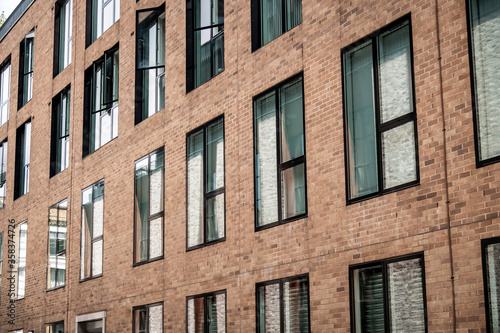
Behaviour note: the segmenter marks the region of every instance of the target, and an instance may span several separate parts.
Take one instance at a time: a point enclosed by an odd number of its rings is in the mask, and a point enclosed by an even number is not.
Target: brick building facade
[[[185,1],[133,0],[24,0],[0,30],[0,161],[2,165],[0,227],[3,242],[0,300],[0,332],[114,332],[360,332],[364,331],[459,332],[497,332],[500,326],[498,304],[500,221],[500,112],[498,108],[500,7],[495,1],[477,0],[348,1],[276,0]],[[10,253],[17,259],[11,268]]]

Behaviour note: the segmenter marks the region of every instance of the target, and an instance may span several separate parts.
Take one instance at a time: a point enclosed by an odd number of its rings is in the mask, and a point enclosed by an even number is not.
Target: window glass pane
[[[148,217],[149,219],[148,208],[149,203],[148,192],[149,181],[148,172],[148,157],[136,162],[135,179],[135,219],[136,227],[135,225],[136,239],[136,261],[145,260],[147,259],[148,233]]]
[[[284,219],[305,213],[306,202],[305,177],[305,167],[303,163],[288,169],[281,172],[282,196],[282,218]]]
[[[308,295],[308,291],[307,278],[301,278],[303,279],[290,281],[283,284],[284,320],[284,331],[288,333],[304,333],[309,332]]]
[[[500,40],[500,5],[498,1],[494,0],[471,0],[471,24],[473,57],[475,91],[479,157],[480,160],[485,160],[500,155],[500,94],[498,94],[498,87],[500,83],[500,62],[498,56],[500,53],[500,44],[496,41]]]
[[[161,305],[155,305],[157,306],[153,306],[149,307],[149,332],[147,333],[162,333],[163,331],[163,306]]]
[[[163,152],[151,154],[151,171],[150,194],[150,216],[154,215],[163,211],[163,171],[164,157]]]
[[[213,28],[213,36],[214,34],[213,41],[213,72],[214,70],[213,76],[217,75],[223,71],[225,67],[224,60],[224,33],[223,28]]]
[[[93,220],[93,226],[94,228],[92,237],[94,238],[101,236],[102,236],[103,232],[103,222],[104,204],[103,200],[104,198],[101,194],[99,197],[95,197],[94,201]]]
[[[165,41],[164,42],[165,20],[165,14],[163,13],[157,17],[159,11],[149,11],[145,12],[138,13],[138,64],[139,68],[145,68],[164,65]]]
[[[260,324],[260,332],[273,333],[280,333],[280,324],[281,320],[280,309],[280,287],[279,283],[265,285],[258,288],[258,299],[260,315],[259,326]]]
[[[303,110],[302,87],[302,81],[301,79],[285,86],[281,89],[280,102],[281,124],[281,162],[283,163],[293,159],[304,155],[304,135],[303,131],[304,127],[303,118],[304,111]]]
[[[80,264],[81,270],[81,279],[90,276],[90,269],[91,263],[90,259],[91,251],[92,229],[93,225],[92,220],[93,211],[92,202],[92,187],[85,189],[82,193],[82,217],[81,252],[81,260]]]
[[[195,0],[195,28],[205,27],[208,26],[212,25],[216,23],[213,19],[212,14],[212,0]]]
[[[288,31],[302,22],[301,0],[285,0],[285,4],[286,10],[285,16],[286,30]]]
[[[113,0],[104,0],[103,13],[103,32],[107,30],[114,22],[114,15]]]
[[[278,220],[278,209],[277,204],[278,200],[277,181],[277,159],[276,154],[277,150],[276,133],[276,105],[275,94],[271,93],[260,98],[256,101],[254,107],[255,111],[255,170],[256,176],[255,185],[256,197],[257,225],[261,226]]]
[[[224,237],[225,206],[224,199],[224,193],[223,193],[207,200],[207,241],[215,240]]]
[[[206,297],[207,303],[207,314],[208,328],[207,333],[225,333],[225,294],[219,294],[217,295],[211,295]]]
[[[24,268],[19,268],[18,273],[18,290],[17,297],[20,298],[24,298],[25,294],[25,277],[26,269]]]
[[[63,254],[58,256],[57,260],[56,273],[56,287],[63,286],[65,285],[65,271],[66,259],[65,254]]]
[[[379,41],[379,58],[380,108],[381,124],[413,111],[411,77],[410,71],[411,67],[409,32],[408,21],[404,26],[380,36]]]
[[[414,122],[408,122],[405,124],[382,133],[382,144],[383,170],[384,189],[407,183],[417,179],[415,152],[415,147]]]
[[[212,29],[208,28],[203,30],[195,31],[195,45],[194,52],[195,60],[196,86],[198,86],[209,80],[212,76],[211,70],[212,62],[212,54],[211,33]]]
[[[345,103],[347,111],[347,117],[348,165],[350,198],[354,198],[379,191],[378,190],[377,173],[377,157],[373,84],[372,45],[365,45],[349,52],[345,56]]]
[[[500,332],[500,294],[499,290],[500,286],[500,243],[488,245],[486,249],[486,277],[488,290],[484,291],[487,293],[489,304],[490,327],[493,328],[493,332],[496,333]]]
[[[187,181],[188,201],[188,247],[194,246],[202,243],[204,238],[203,221],[204,217],[203,216],[204,195],[203,190],[203,130],[200,131],[189,136],[188,141],[188,177]]]
[[[206,192],[208,193],[224,186],[224,135],[223,120],[221,119],[215,123],[208,126],[207,130],[206,165],[207,171],[206,188],[207,186]]]
[[[187,329],[188,333],[204,333],[204,297],[197,298],[188,300],[188,327]]]
[[[62,323],[58,323],[60,324],[55,324],[54,327],[54,332],[52,333],[64,333],[64,324]]]
[[[158,217],[158,218],[151,221],[150,224],[150,258],[154,258],[159,257],[163,255],[162,250],[162,217]]]
[[[113,105],[111,112],[112,120],[112,136],[111,134],[112,139],[116,138],[118,133],[118,105],[115,101],[114,107]]]
[[[355,322],[356,332],[385,332],[384,325],[384,310],[383,291],[382,268],[381,266],[374,266],[366,268],[354,270],[354,296]]]
[[[134,333],[146,333],[147,331],[146,327],[147,323],[146,316],[147,318],[147,311],[144,307],[140,309],[135,309],[134,312]]]
[[[283,33],[282,28],[282,1],[270,0],[260,0],[261,37],[262,46],[268,43]]]
[[[92,275],[94,276],[98,275],[102,273],[102,265],[103,247],[103,243],[102,239],[98,241],[97,241],[92,244]]]

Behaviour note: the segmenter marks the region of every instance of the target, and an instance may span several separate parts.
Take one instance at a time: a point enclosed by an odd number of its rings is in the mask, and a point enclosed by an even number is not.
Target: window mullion
[[[207,243],[208,228],[207,217],[207,199],[208,201],[207,193],[206,180],[207,160],[206,162],[207,157],[206,150],[207,136],[206,125],[203,129],[203,140],[202,155],[203,153],[202,160],[202,176],[203,186],[202,184],[203,192],[203,227],[204,231],[203,240],[203,244]]]
[[[281,205],[282,201],[281,194],[282,196],[281,186],[282,188],[281,179],[281,173],[282,169],[281,160],[281,130],[282,132],[281,123],[281,113],[279,107],[280,102],[279,89],[275,89],[274,93],[275,95],[275,106],[276,112],[275,110],[276,124],[276,143],[277,179],[277,198],[278,218],[277,222],[282,222],[282,207]]]
[[[285,322],[284,319],[284,291],[283,284],[284,286],[283,279],[280,279],[278,283],[279,283],[280,303],[280,332],[283,333],[284,333]]]
[[[388,286],[387,261],[388,260],[384,260],[381,262],[382,270],[382,276],[383,294],[384,322],[385,330],[386,332],[390,331],[389,329],[390,325],[389,316],[390,306],[389,302],[390,298],[388,292],[389,289]]]
[[[377,171],[378,189],[377,193],[382,193],[384,189],[383,186],[383,178],[382,147],[382,140],[381,135],[382,135],[380,119],[380,110],[379,79],[379,72],[378,41],[378,37],[372,37],[373,67],[373,84],[375,123],[377,155]]]

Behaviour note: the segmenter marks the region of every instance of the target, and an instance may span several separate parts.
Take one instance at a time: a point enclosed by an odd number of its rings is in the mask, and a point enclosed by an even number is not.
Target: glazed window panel
[[[482,240],[482,250],[484,285],[485,308],[486,312],[487,332],[494,333],[500,332],[500,239],[498,238]]]
[[[88,18],[86,23],[91,25],[87,28],[87,41],[86,46],[88,46],[101,36],[104,32],[108,30],[115,22],[119,20],[120,16],[120,0],[87,0],[87,5],[90,9],[90,11],[87,11]]]
[[[64,0],[55,3],[55,23],[54,62],[54,77],[61,72],[71,63],[72,49],[72,20],[73,0],[62,1]]]
[[[27,250],[27,221],[24,221],[15,226],[15,233],[14,238],[16,246],[16,262],[14,265],[13,271],[15,276],[15,281],[11,281],[11,284],[14,283],[14,290],[9,292],[11,299],[21,299],[25,297],[26,268]]]
[[[33,66],[34,44],[34,39],[35,33],[33,29],[32,31],[27,34],[24,39],[21,43],[20,49],[20,53],[19,88],[18,109],[19,109],[32,99],[33,85]]]
[[[67,200],[64,200],[49,208],[49,239],[47,281],[47,289],[52,289],[64,286],[65,284],[66,262],[66,244],[67,222]]]
[[[139,307],[135,307],[133,311],[134,315],[134,333],[163,333],[163,304],[152,304]]]
[[[8,143],[9,142],[5,141],[0,144],[0,209],[4,208],[5,206],[6,192],[6,179],[7,161]]]
[[[28,193],[29,189],[29,180],[30,158],[31,136],[31,121],[28,121],[17,129],[16,142],[16,170],[15,177],[14,200]]]
[[[187,297],[187,333],[226,333],[226,290],[195,296]]]
[[[0,126],[4,124],[9,118],[10,82],[11,68],[10,61],[8,63],[0,67]]]
[[[64,333],[64,322],[57,322],[59,323],[55,323],[47,324],[45,326],[45,333]]]
[[[51,152],[51,177],[66,169],[69,165],[69,157],[70,153],[69,148],[69,136],[70,114],[70,90],[68,88],[53,98],[52,125]]]

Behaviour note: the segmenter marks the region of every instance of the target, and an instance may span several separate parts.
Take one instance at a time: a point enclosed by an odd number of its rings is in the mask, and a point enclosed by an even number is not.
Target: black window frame
[[[256,330],[257,333],[266,333],[260,331],[260,313],[259,292],[259,288],[275,284],[279,284],[280,296],[279,294],[280,304],[279,303],[280,310],[280,332],[284,333],[285,326],[284,305],[284,298],[283,287],[284,283],[293,281],[297,280],[306,279],[307,290],[308,318],[308,332],[311,332],[311,319],[310,290],[310,286],[309,273],[304,273],[306,274],[302,274],[289,277],[272,280],[256,283],[255,288],[255,296]]]
[[[64,321],[60,321],[56,322],[45,324],[45,331],[49,328],[51,329],[51,333],[60,333],[64,333]],[[60,325],[62,324],[63,326],[63,332],[58,331],[56,332],[55,329],[56,325]]]
[[[30,161],[28,161],[28,164],[25,164],[24,158],[26,154],[25,150],[26,134],[26,127],[29,122],[30,126],[30,139],[29,156],[31,156],[31,143],[32,123],[31,118],[28,118],[23,124],[16,129],[16,141],[15,164],[15,172],[14,195],[14,200],[15,200],[29,193],[29,183],[30,165]],[[23,171],[26,176],[26,168],[28,175],[27,181],[23,176],[23,190],[21,193],[21,174]],[[23,166],[21,163],[21,157],[23,160]],[[24,188],[27,186],[26,192],[24,192]]]
[[[280,225],[285,224],[308,217],[307,172],[307,139],[306,135],[305,108],[304,78],[302,72],[300,72],[253,97],[252,103],[253,139],[253,163],[254,179],[253,183],[254,187],[254,225],[255,231],[259,231],[271,228]],[[256,159],[256,142],[255,105],[256,101],[270,93],[273,91],[276,97],[275,105],[276,131],[276,155],[277,165],[276,169],[277,175],[277,203],[278,221],[258,226],[257,197],[257,188],[256,184],[257,180]],[[295,158],[283,163],[281,161],[281,134],[282,132],[280,106],[280,89],[289,83],[299,79],[300,77],[302,88],[302,107],[304,143],[304,152],[302,156]],[[305,212],[288,218],[283,219],[281,200],[282,202],[282,189],[281,172],[285,170],[290,169],[301,164],[304,164],[305,208]]]
[[[11,55],[10,55],[1,63],[0,64],[0,126],[1,126],[6,123],[9,119],[9,115],[11,99],[11,94],[10,94],[12,82],[11,81],[12,72]],[[3,72],[8,66],[9,68],[8,85],[9,85],[8,90],[8,95],[7,102],[2,105],[3,93],[3,88],[1,80],[1,75]],[[4,105],[8,105],[7,110],[6,119],[3,119],[2,108]]]
[[[5,138],[4,140],[0,142],[0,209],[1,209],[5,208],[6,190],[6,174],[8,158],[8,138]],[[4,187],[3,189],[1,188]],[[3,191],[4,193],[1,192]],[[3,198],[2,196],[3,193]]]
[[[487,239],[481,239],[481,256],[483,276],[483,291],[485,304],[486,326],[487,332],[489,333],[493,332],[493,328],[491,326],[490,304],[489,297],[488,275],[487,266],[487,246],[495,244],[500,244],[500,237],[495,237]],[[500,274],[500,270],[498,273]]]
[[[24,37],[20,44],[19,70],[18,93],[18,111],[33,98],[33,81],[34,49],[34,38],[35,30],[33,27]],[[31,50],[30,61],[31,70],[26,70],[25,65],[26,50],[27,48]],[[31,80],[31,96],[26,96],[25,100],[25,91],[29,88],[25,86],[25,77],[28,77],[28,80]],[[29,48],[30,42],[31,44],[31,48]],[[29,35],[34,34],[31,36]]]
[[[354,306],[355,302],[355,296],[354,291],[356,287],[354,281],[353,275],[355,270],[377,266],[381,266],[383,283],[384,320],[386,332],[390,332],[389,327],[389,305],[390,307],[388,289],[387,266],[388,264],[415,259],[420,259],[422,272],[422,290],[425,332],[428,333],[428,320],[427,307],[426,286],[425,263],[424,252],[416,252],[418,253],[413,253],[389,258],[357,264],[349,265],[349,287],[350,309],[350,319],[351,333],[356,333],[355,322],[356,322]]]
[[[196,295],[188,296],[186,298],[186,333],[188,333],[188,322],[187,318],[189,318],[189,309],[188,304],[189,300],[200,298],[203,298],[204,308],[204,324],[203,333],[208,332],[208,324],[207,315],[208,311],[206,311],[207,307],[207,297],[212,296],[214,297],[218,295],[225,295],[224,299],[225,303],[224,305],[225,313],[225,332],[227,332],[227,291],[228,290],[225,289]]]
[[[200,131],[203,131],[203,171],[202,169],[203,177],[203,224],[204,228],[203,243],[189,247],[188,241],[189,233],[189,223],[188,218],[189,212],[188,210],[189,194],[186,189],[186,251],[189,251],[216,244],[226,240],[226,195],[225,191],[226,183],[226,168],[225,161],[226,163],[225,138],[225,118],[223,113],[215,118],[196,128],[186,134],[186,184],[188,184],[189,170],[188,162],[189,150],[189,140],[190,136]],[[207,193],[206,190],[206,182],[207,154],[206,150],[207,138],[207,128],[222,120],[223,141],[224,157],[223,155],[224,169],[224,186]],[[207,201],[221,194],[224,194],[224,236],[220,238],[211,241],[207,241],[208,228],[207,217]]]
[[[138,159],[134,163],[134,230],[133,234],[134,238],[133,255],[133,266],[137,266],[164,259],[164,237],[165,205],[165,151],[164,147],[160,147],[152,152]],[[136,261],[137,249],[141,245],[137,245],[137,230],[136,225],[137,209],[135,203],[136,183],[135,179],[137,170],[136,168],[138,163],[145,159],[148,159],[148,236],[147,259]],[[163,156],[163,161],[162,180],[161,189],[162,193],[161,197],[162,211],[151,215],[150,212],[150,205],[151,199],[149,195],[151,194],[149,190],[151,183],[151,155],[162,154]],[[150,232],[151,234],[151,227],[150,222],[158,218],[161,217],[162,235],[161,234],[162,244],[162,253],[159,257],[150,258],[149,244],[151,241]]]
[[[64,67],[64,63],[61,62],[65,60],[63,56],[61,60],[61,47],[64,56],[64,43],[62,46],[61,43],[62,39],[66,43],[69,41],[64,40],[64,35],[65,29],[60,28],[62,24],[67,22],[66,16],[62,12],[66,3],[70,4],[71,22],[70,26],[72,30],[73,8],[72,0],[56,0],[54,7],[55,16],[54,23],[54,38],[53,71],[53,79],[67,67],[71,64],[72,50],[68,50],[71,55],[69,58],[68,66]],[[60,16],[64,15],[64,21],[63,23]],[[71,32],[71,48],[73,44],[72,41],[72,31]]]
[[[3,261],[3,234],[4,236],[3,232],[0,232],[0,304],[1,302],[1,283],[2,279]]]
[[[342,85],[343,119],[344,135],[344,153],[345,175],[346,205],[350,205],[373,198],[378,197],[412,187],[420,185],[420,170],[419,165],[417,113],[415,91],[414,57],[412,24],[411,15],[407,14],[346,47],[341,49]],[[354,198],[351,198],[350,192],[349,171],[349,158],[347,153],[349,149],[348,129],[345,80],[345,55],[350,51],[369,41],[372,45],[373,77],[373,89],[372,93],[374,97],[375,129],[377,152],[377,177],[378,191]],[[382,125],[380,122],[380,93],[379,72],[378,37],[386,32],[405,24],[407,22],[409,33],[410,63],[411,89],[411,106],[413,111],[404,115],[388,121]],[[382,142],[381,138],[383,133],[413,121],[415,151],[416,180],[385,189],[383,185],[383,177]]]
[[[262,24],[260,16],[261,10],[261,0],[251,0],[251,33],[252,53],[275,40],[281,36],[292,30],[303,22],[303,13],[302,0],[301,3],[301,19],[299,23],[287,30],[286,23],[287,25],[286,16],[286,0],[274,0],[282,2],[282,12],[281,16],[282,20],[282,33],[274,38],[274,39],[265,44],[262,44],[261,36],[262,28]]]
[[[101,34],[97,36],[97,30],[95,33],[95,40],[94,37],[94,33],[93,29],[94,23],[93,24],[94,17],[97,21],[97,11],[100,9],[93,5],[95,0],[86,0],[86,16],[85,27],[86,25],[85,32],[85,48],[87,48],[98,39],[121,18],[121,13],[117,19],[115,16],[116,11],[114,6],[112,13],[114,20],[110,27],[105,30],[103,30]],[[103,0],[103,5],[104,7],[104,2],[108,2],[112,1],[115,7],[117,0]],[[121,0],[120,2],[120,8],[121,6]],[[103,27],[100,28],[103,29]]]
[[[214,53],[214,41],[222,35],[224,39],[224,23],[220,24],[214,24],[202,27],[195,27],[196,23],[196,3],[204,0],[187,0],[186,3],[186,94],[204,84],[223,72],[225,70],[224,47],[223,48],[222,60],[224,67],[220,72],[215,73],[213,57]],[[195,41],[195,35],[197,31],[201,31],[210,29],[211,33],[210,43],[211,65],[211,74],[209,79],[199,84],[196,83],[195,58],[195,50],[196,46]],[[213,28],[223,28],[215,35],[213,35]],[[224,13],[224,6],[223,11]]]
[[[132,329],[133,333],[139,333],[141,332],[136,332],[135,327],[136,327],[135,316],[135,311],[146,311],[146,331],[149,333],[149,308],[161,305],[162,309],[162,333],[164,330],[164,303],[165,302],[161,301],[160,302],[152,303],[144,305],[138,306],[134,306],[132,310]]]
[[[48,248],[47,259],[48,261],[46,279],[47,277],[47,291],[64,288],[66,284],[66,264],[67,260],[66,251],[67,250],[68,220],[69,215],[68,214],[69,211],[68,206],[68,199],[66,198],[55,204],[49,207],[49,211],[48,240]],[[64,282],[62,285],[57,286],[57,271],[61,269],[56,268],[55,276],[56,286],[54,287],[49,287],[50,275],[50,226],[50,209],[57,209],[57,219],[56,221],[58,230],[60,221],[59,217],[60,211],[64,209],[60,206],[65,203],[66,205],[66,225],[66,229],[64,241],[64,248],[60,247],[59,231],[56,232],[56,237],[55,241],[56,245],[56,262],[58,262],[59,257],[64,256],[65,260],[64,276],[65,277]]]
[[[61,161],[58,160],[57,151],[59,143],[64,140],[69,142],[70,128],[70,118],[71,114],[70,110],[71,104],[71,95],[70,84],[52,99],[52,111],[51,130],[50,175],[52,177],[67,169],[69,166],[69,155],[68,158],[68,164],[63,169],[59,170],[61,167]],[[62,114],[62,107],[64,96],[67,99],[65,125],[65,133],[63,136],[61,131],[60,114]],[[70,155],[70,149],[65,153]]]

